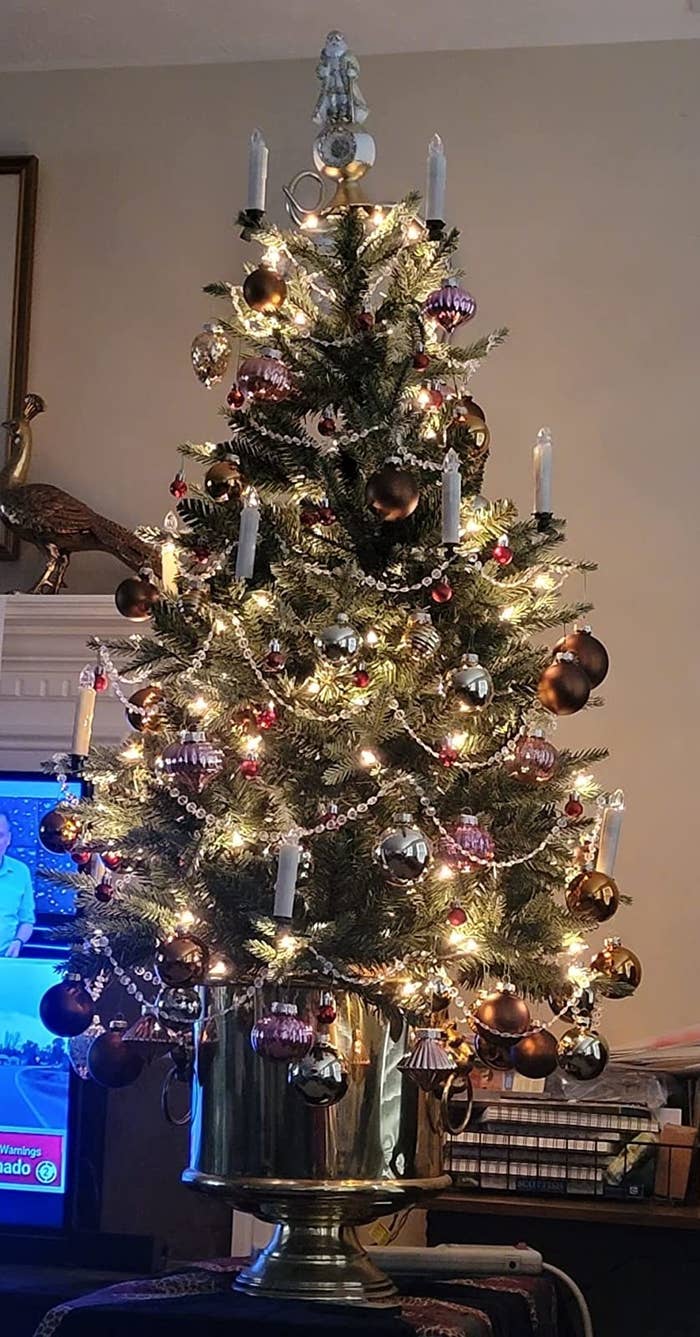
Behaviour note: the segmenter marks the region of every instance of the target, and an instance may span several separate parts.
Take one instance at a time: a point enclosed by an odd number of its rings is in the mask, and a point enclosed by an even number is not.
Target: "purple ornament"
[[[168,745],[160,756],[158,766],[167,777],[173,778],[191,792],[200,794],[221,771],[224,759],[222,750],[208,742],[203,731],[183,731],[179,742]]]
[[[276,402],[285,398],[291,389],[292,381],[288,367],[284,364],[280,351],[270,348],[264,348],[260,354],[248,356],[241,362],[238,372],[238,385],[244,391],[251,394],[256,400]]]
[[[446,278],[441,287],[429,294],[424,304],[424,312],[427,317],[436,321],[444,330],[451,332],[474,317],[477,307],[476,302],[472,295],[458,284],[456,278]]]
[[[274,1061],[287,1062],[301,1060],[309,1051],[314,1041],[314,1033],[311,1026],[298,1017],[296,1004],[286,1002],[274,1002],[271,1007],[271,1015],[263,1017],[252,1026],[250,1038],[252,1049],[260,1056]]]
[[[462,814],[458,822],[441,845],[440,852],[448,865],[469,873],[483,871],[487,861],[493,860],[494,854],[494,843],[489,831],[479,825],[478,819],[470,814]]]

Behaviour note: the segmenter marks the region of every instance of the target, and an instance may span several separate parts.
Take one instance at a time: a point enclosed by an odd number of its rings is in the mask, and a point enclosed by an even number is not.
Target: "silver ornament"
[[[439,1028],[419,1028],[415,1034],[415,1043],[412,1049],[398,1064],[399,1069],[425,1091],[434,1091],[457,1066],[456,1059],[446,1047],[444,1031]]]
[[[231,356],[231,345],[226,332],[220,324],[213,322],[204,325],[202,330],[193,340],[191,347],[191,359],[193,368],[198,379],[208,388],[221,381],[226,372]]]
[[[468,654],[459,670],[455,670],[452,676],[452,684],[455,692],[470,711],[478,711],[489,705],[493,698],[494,689],[491,674],[480,664],[477,654]]]
[[[317,1107],[327,1107],[336,1104],[346,1093],[348,1086],[348,1075],[346,1067],[338,1051],[323,1037],[318,1037],[306,1056],[290,1067],[288,1078],[289,1082],[308,1104]]]
[[[317,649],[331,662],[340,662],[350,659],[357,651],[360,645],[360,637],[358,632],[350,626],[348,617],[344,614],[339,614],[335,623],[323,629],[314,639],[314,643]]]
[[[580,1081],[590,1081],[601,1075],[607,1064],[609,1056],[609,1049],[605,1040],[592,1030],[583,1030],[577,1027],[573,1027],[562,1035],[557,1048],[558,1066],[570,1077]]]
[[[440,634],[433,625],[429,610],[417,610],[412,616],[408,636],[409,643],[412,650],[422,657],[428,658],[435,654],[440,646]]]
[[[68,1041],[67,1047],[69,1060],[78,1077],[82,1080],[89,1080],[89,1075],[87,1064],[87,1057],[88,1051],[94,1039],[106,1031],[100,1020],[96,1014],[87,1029],[79,1035],[71,1037]]]
[[[166,1025],[176,1029],[186,1028],[192,1025],[199,1019],[202,1009],[201,999],[197,989],[187,986],[181,987],[162,987],[158,994],[155,1003],[158,1019]]]
[[[422,877],[429,865],[431,854],[431,845],[424,833],[414,825],[412,816],[407,813],[401,813],[395,818],[396,825],[384,831],[380,837],[375,854],[389,882],[399,885],[414,883]]]

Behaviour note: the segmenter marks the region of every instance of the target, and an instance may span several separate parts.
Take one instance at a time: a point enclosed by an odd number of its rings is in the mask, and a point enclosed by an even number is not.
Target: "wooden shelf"
[[[700,1230],[700,1206],[677,1206],[656,1202],[613,1201],[606,1199],[540,1198],[514,1194],[459,1192],[452,1190],[426,1203],[427,1211],[516,1217],[545,1218],[552,1220],[588,1222],[595,1224],[602,1224],[688,1230]]]

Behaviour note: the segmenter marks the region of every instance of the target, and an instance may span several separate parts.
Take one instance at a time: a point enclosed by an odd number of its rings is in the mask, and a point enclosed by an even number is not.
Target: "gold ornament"
[[[204,325],[202,330],[194,337],[191,347],[191,361],[196,376],[205,387],[209,388],[221,381],[227,370],[231,356],[231,345],[227,334],[220,324],[213,322]]]
[[[568,886],[566,893],[566,903],[570,913],[600,923],[605,922],[615,914],[619,904],[619,891],[615,880],[607,874],[594,870],[579,873]]]
[[[46,409],[44,402],[39,395],[27,394],[22,415],[4,424],[9,432],[9,450],[7,462],[0,472],[0,516],[15,535],[39,548],[46,561],[44,571],[29,592],[57,594],[63,585],[72,554],[77,552],[102,551],[109,553],[136,572],[147,566],[159,573],[161,561],[157,550],[143,542],[127,529],[94,511],[83,502],[59,488],[49,484],[27,482],[32,456],[32,420]]]
[[[642,975],[642,965],[636,954],[624,945],[619,937],[605,938],[603,949],[593,956],[589,967],[595,976],[593,983],[600,993],[609,998],[626,998],[633,994],[641,981]]]
[[[605,1040],[593,1031],[579,1028],[575,1026],[564,1033],[557,1046],[558,1065],[570,1077],[579,1081],[588,1081],[597,1078],[605,1069],[609,1056],[609,1049]]]
[[[433,625],[429,610],[417,610],[412,616],[409,624],[408,639],[411,648],[416,654],[426,658],[430,657],[436,653],[440,646],[440,634]]]

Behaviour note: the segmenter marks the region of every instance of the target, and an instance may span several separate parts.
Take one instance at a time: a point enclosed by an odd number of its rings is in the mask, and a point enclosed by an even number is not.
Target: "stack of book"
[[[471,1188],[542,1195],[553,1194],[643,1198],[653,1192],[655,1159],[658,1143],[659,1125],[644,1106],[589,1102],[574,1103],[535,1097],[506,1096],[500,1099],[489,1099],[475,1107],[475,1117],[467,1130],[449,1139],[447,1167],[456,1184]]]

